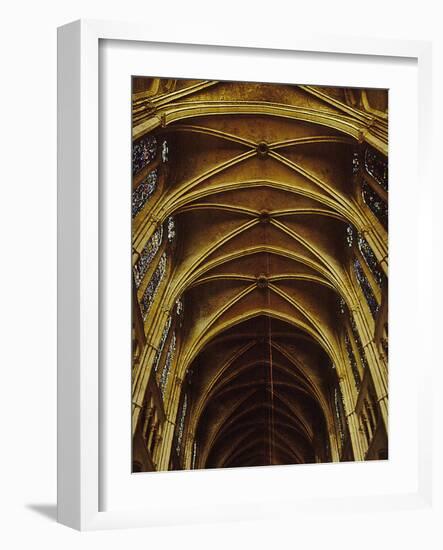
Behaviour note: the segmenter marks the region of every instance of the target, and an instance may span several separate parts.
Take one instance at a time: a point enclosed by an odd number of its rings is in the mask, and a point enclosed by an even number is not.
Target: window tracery
[[[337,385],[334,389],[334,406],[336,419],[339,432],[340,441],[341,447],[343,447],[345,438],[345,429],[344,420],[342,415],[343,399],[340,390]]]
[[[175,355],[176,347],[176,335],[174,331],[168,349],[167,355],[163,369],[161,374],[159,383],[161,392],[163,397],[166,388],[169,377],[170,372],[172,363]]]
[[[352,164],[352,169],[353,175],[357,174],[359,172],[360,166],[360,156],[358,152],[357,151],[353,153]]]
[[[175,301],[175,310],[172,315],[169,316],[164,328],[161,339],[154,361],[154,369],[157,373],[159,366],[160,360],[174,319],[176,319],[175,324],[177,328],[177,322],[181,323],[181,317],[183,313],[183,303],[180,297]],[[176,336],[176,332],[174,331],[168,348],[168,352],[161,373],[159,380],[159,387],[162,395],[164,395],[167,385],[173,359],[175,354],[177,337]]]
[[[154,233],[151,238],[145,246],[140,255],[140,257],[133,268],[135,283],[138,289],[150,265],[161,247],[165,230],[164,227],[166,225],[168,236],[168,241],[172,242],[176,235],[174,218],[172,216],[167,219],[166,224],[162,224]]]
[[[176,450],[177,454],[180,454],[182,443],[184,432],[185,421],[186,417],[188,402],[187,394],[185,394],[183,401],[178,424]]]
[[[155,136],[148,135],[144,137],[140,140],[133,144],[132,153],[132,173],[135,174],[142,170],[144,168],[156,157],[157,153],[157,140]]]
[[[346,241],[349,248],[350,248],[353,246],[354,240],[354,230],[352,226],[352,225],[349,224],[346,228]]]
[[[167,221],[167,226],[168,240],[171,244],[174,240],[176,235],[176,230],[175,221],[173,217],[174,216],[170,216]]]
[[[195,469],[196,458],[197,450],[197,442],[198,441],[194,440],[193,447],[192,457],[191,466],[192,469]]]
[[[378,285],[381,287],[384,279],[384,273],[380,270],[378,261],[373,251],[370,246],[362,235],[358,233],[357,242],[358,248],[361,254],[372,273]]]
[[[360,232],[356,231],[352,225],[348,224],[346,227],[346,236],[345,236],[347,247],[352,248],[355,242],[361,255],[372,273],[377,284],[381,289],[385,276],[379,266],[379,263],[372,249],[369,244]]]
[[[368,367],[365,351],[360,337],[353,314],[349,310],[345,301],[340,296],[338,304],[340,315],[346,315],[346,317],[349,321],[349,325],[352,333],[352,338],[357,349],[359,353],[360,361],[362,368],[364,369]]]
[[[145,319],[154,301],[156,295],[158,291],[160,285],[166,273],[167,261],[166,253],[163,253],[159,261],[159,263],[150,281],[147,286],[140,303],[143,319]]]
[[[148,174],[132,193],[132,217],[134,217],[141,211],[148,200],[154,193],[157,187],[158,179],[158,172],[156,168]]]
[[[166,140],[165,139],[162,143],[162,161],[163,163],[167,163],[168,161],[169,150],[168,145]]]
[[[366,171],[370,174],[385,191],[388,191],[388,159],[379,153],[372,149],[368,147],[365,152],[365,159],[364,157]]]
[[[387,203],[383,201],[375,191],[364,181],[362,184],[362,193],[363,199],[365,203],[373,213],[379,221],[384,228],[387,229],[388,223],[388,207]]]
[[[368,366],[366,358],[366,354],[363,346],[361,340],[353,315],[350,314],[349,317],[350,324],[354,342],[358,350],[362,367],[366,369]]]
[[[375,297],[369,282],[364,272],[358,259],[356,257],[353,263],[355,275],[364,295],[373,318],[375,318],[378,311],[379,307],[378,303]]]
[[[136,263],[133,268],[135,284],[138,289],[151,263],[161,246],[163,239],[163,226],[160,226],[154,233],[142,251],[139,259]]]
[[[154,359],[154,369],[157,373],[161,355],[162,354],[171,326],[172,322],[172,318],[173,317],[169,316],[164,327],[159,345]]]
[[[350,340],[349,336],[346,331],[345,336],[345,345],[347,352],[355,384],[357,391],[360,391],[361,383],[360,374],[358,368],[357,363],[352,346]]]

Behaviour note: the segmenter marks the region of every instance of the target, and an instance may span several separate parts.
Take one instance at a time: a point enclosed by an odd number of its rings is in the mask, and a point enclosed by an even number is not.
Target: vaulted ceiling
[[[185,312],[180,338],[177,373],[188,385],[192,403],[189,426],[199,442],[197,467],[223,467],[314,462],[331,460],[330,438],[333,420],[331,391],[337,379],[333,364],[340,362],[338,298],[343,296],[349,304],[356,300],[350,281],[346,227],[350,222],[357,227],[364,225],[364,215],[353,185],[353,154],[358,148],[358,137],[367,130],[369,119],[375,120],[362,105],[358,91],[271,84],[177,81],[170,89],[158,90],[150,101],[162,123],[157,132],[168,140],[169,160],[164,184],[149,213],[152,225],[174,214],[177,228],[174,264],[165,299],[166,307],[179,297],[183,298]],[[140,98],[140,116],[135,109],[135,137],[153,124]],[[381,150],[384,146],[382,117],[377,117],[368,141]],[[135,244],[140,248],[149,234],[145,219],[135,219]],[[366,102],[372,101],[374,112],[385,110],[385,92],[365,96]]]

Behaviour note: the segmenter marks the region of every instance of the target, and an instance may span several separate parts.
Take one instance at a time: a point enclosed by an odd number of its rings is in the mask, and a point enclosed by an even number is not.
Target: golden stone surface
[[[163,163],[159,149],[156,159],[134,178],[134,190],[150,170],[158,169],[158,188],[133,220],[133,261],[134,265],[157,228],[173,215],[177,234],[172,244],[165,238],[133,298],[133,471],[226,467],[376,459],[387,458],[388,386],[387,345],[387,298],[388,234],[362,197],[361,186],[363,179],[386,202],[388,194],[364,167],[364,153],[368,146],[384,159],[388,149],[387,91],[256,83],[138,78],[133,79],[133,141],[152,134],[168,143],[168,161]],[[168,254],[168,266],[145,321],[139,306],[163,250]],[[385,281],[380,287],[355,241],[350,248],[345,237],[348,224],[366,238]],[[379,306],[374,319],[352,266],[357,257]],[[174,335],[176,344],[163,394],[161,378]],[[339,298],[344,299],[361,343],[356,340],[347,311],[340,313]],[[353,371],[345,339],[347,333],[355,363]],[[178,299],[183,301],[183,312],[177,314]],[[353,172],[354,153],[361,161]],[[170,329],[161,342],[170,315]],[[337,400],[335,391],[339,387],[343,397]]]

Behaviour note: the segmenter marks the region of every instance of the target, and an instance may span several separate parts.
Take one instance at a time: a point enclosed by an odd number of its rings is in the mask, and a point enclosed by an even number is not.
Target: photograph
[[[130,208],[132,217],[131,243],[132,271],[132,368],[127,370],[132,382],[132,473],[188,470],[388,460],[389,421],[388,388],[388,90],[299,84],[181,79],[132,75],[132,143]]]

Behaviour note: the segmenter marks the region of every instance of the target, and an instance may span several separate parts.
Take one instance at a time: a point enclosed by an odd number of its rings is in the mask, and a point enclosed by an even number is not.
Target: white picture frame
[[[100,60],[100,43],[104,41],[125,41],[129,48],[137,43],[189,45],[185,30],[180,36],[134,24],[96,21],[78,21],[60,28],[58,36],[58,187],[58,276],[59,280],[58,325],[58,519],[60,523],[82,530],[183,523],[207,520],[257,518],[269,515],[271,509],[278,515],[292,514],[296,510],[326,510],[332,499],[316,491],[313,498],[289,499],[282,493],[267,494],[266,487],[277,479],[276,474],[256,471],[254,475],[267,476],[261,499],[250,497],[247,507],[227,502],[202,502],[194,507],[181,503],[166,515],[167,504],[158,508],[123,505],[104,510],[100,485],[105,479],[102,454],[107,447],[103,442],[103,416],[105,409],[100,401],[103,369],[99,346],[102,329],[100,303],[106,295],[100,284],[102,261],[101,232],[106,226],[100,225],[99,213],[103,207],[99,181],[100,135],[99,116],[101,108],[99,90]],[[224,40],[207,46],[195,39],[198,49],[211,59],[212,47],[227,47],[231,57],[247,51],[271,52],[283,59],[287,52],[301,52],[312,55],[326,53],[335,56],[370,56],[390,58],[393,64],[404,59],[413,59],[418,71],[418,161],[420,188],[420,231],[425,232],[431,222],[425,214],[429,199],[423,191],[429,187],[429,166],[431,46],[425,42],[317,36],[299,33],[295,39],[265,39],[255,43]],[[342,495],[333,505],[345,515],[357,504],[366,510],[432,509],[432,486],[431,405],[426,388],[430,386],[432,357],[429,349],[417,374],[417,451],[417,476],[412,489],[379,495],[367,493]],[[208,476],[218,476],[222,481],[239,482],[240,470],[236,472],[203,472],[156,474],[155,485],[171,496],[180,476],[191,476],[194,486],[207,484]],[[423,283],[423,274],[419,274],[418,306],[422,315],[432,315],[428,289]],[[426,247],[414,252],[423,265],[431,265],[432,250]],[[282,483],[290,470],[278,467],[278,481]],[[322,480],[330,470],[321,470]],[[248,473],[250,483],[258,480]],[[154,484],[152,475],[146,482]],[[354,465],[339,465],[350,469]]]

